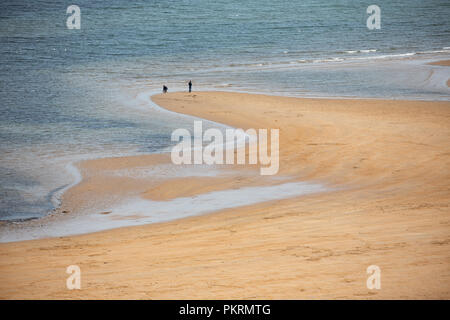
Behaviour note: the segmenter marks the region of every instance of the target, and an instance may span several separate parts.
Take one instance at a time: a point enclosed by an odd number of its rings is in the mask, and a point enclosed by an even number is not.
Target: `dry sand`
[[[280,128],[280,175],[292,176],[299,180],[318,181],[342,188],[337,191],[269,202],[166,223],[124,228],[79,236],[0,244],[0,298],[67,298],[72,299],[101,298],[186,299],[190,298],[279,299],[331,298],[346,299],[450,298],[450,102],[360,100],[304,99],[220,92],[199,92],[194,94],[176,93],[154,96],[153,101],[168,109],[244,128]],[[244,174],[226,178],[175,179],[156,181],[111,176],[105,173],[115,170],[169,163],[168,155],[93,160],[81,163],[83,182],[65,194],[61,210],[76,211],[107,199],[138,194],[153,199],[167,199],[227,188],[270,183],[258,175],[254,168],[241,168]],[[80,265],[82,273],[82,290],[66,290],[66,266]],[[368,290],[366,268],[377,264],[381,269],[382,290]]]

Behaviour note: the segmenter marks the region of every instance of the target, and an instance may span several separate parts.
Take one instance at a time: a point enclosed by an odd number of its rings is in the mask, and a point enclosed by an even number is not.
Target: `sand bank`
[[[307,298],[450,298],[450,138],[450,102],[313,99],[304,99],[220,92],[199,92],[194,94],[176,93],[155,96],[153,100],[164,108],[243,128],[280,128],[280,176],[294,177],[298,181],[316,181],[340,188],[335,191],[257,204],[164,223],[118,229],[79,236],[0,244],[0,298],[135,298],[153,299],[170,298],[235,298],[239,299],[278,298],[298,299]],[[163,164],[170,161],[166,155],[93,160],[80,164],[84,181],[64,194],[62,210],[76,212],[107,200],[136,195],[161,200],[250,185],[272,184],[270,180],[263,180],[254,168],[236,168],[244,173],[215,177],[164,179],[138,179],[108,173]],[[66,290],[66,266],[78,264],[82,272],[82,290]],[[366,289],[366,268],[378,264],[382,273],[382,289],[373,291]]]

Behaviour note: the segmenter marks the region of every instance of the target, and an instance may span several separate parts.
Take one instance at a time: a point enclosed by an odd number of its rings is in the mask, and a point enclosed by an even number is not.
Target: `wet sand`
[[[428,64],[432,65],[445,66],[450,66],[450,60],[442,60],[440,61],[436,61]],[[446,82],[447,86],[450,87],[450,80],[449,78]]]
[[[199,92],[195,93],[172,93],[152,97],[156,103],[172,111],[193,115],[241,128],[280,128],[280,175],[299,181],[314,181],[338,188],[334,191],[257,204],[164,223],[117,229],[84,235],[0,244],[0,298],[83,299],[87,298],[158,299],[281,299],[330,298],[345,299],[450,298],[450,102],[370,100],[304,99],[221,92]],[[79,164],[84,181],[64,194],[62,210],[73,213],[102,202],[133,195],[162,200],[251,185],[272,184],[272,180],[260,177],[255,167],[236,168],[243,173],[224,177],[177,178],[155,180],[110,175],[118,170],[156,166],[171,161],[167,155],[92,160]],[[74,264],[80,266],[82,274],[82,290],[66,290],[66,267]],[[376,264],[381,268],[382,290],[368,290],[366,268]]]
[[[431,62],[430,65],[435,65],[446,66],[450,66],[450,60],[443,60],[439,61]]]

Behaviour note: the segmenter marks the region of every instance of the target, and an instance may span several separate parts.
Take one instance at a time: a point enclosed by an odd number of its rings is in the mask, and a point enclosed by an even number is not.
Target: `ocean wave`
[[[356,58],[354,59],[363,60],[382,59],[383,59],[407,57],[416,55],[418,53],[412,52],[408,52],[410,53],[394,54],[390,54],[373,56],[367,57]]]
[[[338,52],[341,53],[355,54],[358,53],[366,53],[377,52],[377,49],[361,49],[357,50],[346,50],[342,52]]]
[[[311,61],[314,63],[331,62],[338,62],[346,60],[344,58],[332,57],[333,58],[317,59]]]
[[[444,53],[450,53],[450,47],[444,47],[443,49],[435,50],[413,52],[397,53],[384,53],[378,50],[380,49],[363,49],[339,51],[335,52],[335,56],[296,59],[288,60],[282,57],[280,60],[239,63],[231,63],[225,66],[226,68],[241,69],[260,69],[283,68],[298,65],[330,63],[335,63],[370,60],[385,59],[397,59],[411,57],[417,55],[435,54]]]
[[[445,47],[441,50],[436,50],[424,51],[420,51],[415,54],[427,54],[444,53],[450,53],[450,47]]]

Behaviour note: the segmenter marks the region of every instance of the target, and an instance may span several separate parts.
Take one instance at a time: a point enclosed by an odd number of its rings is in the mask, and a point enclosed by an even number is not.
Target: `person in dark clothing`
[[[168,89],[169,88],[165,85],[163,85],[163,93],[167,93]]]
[[[189,88],[189,92],[192,92],[192,81],[190,80],[188,84]]]

